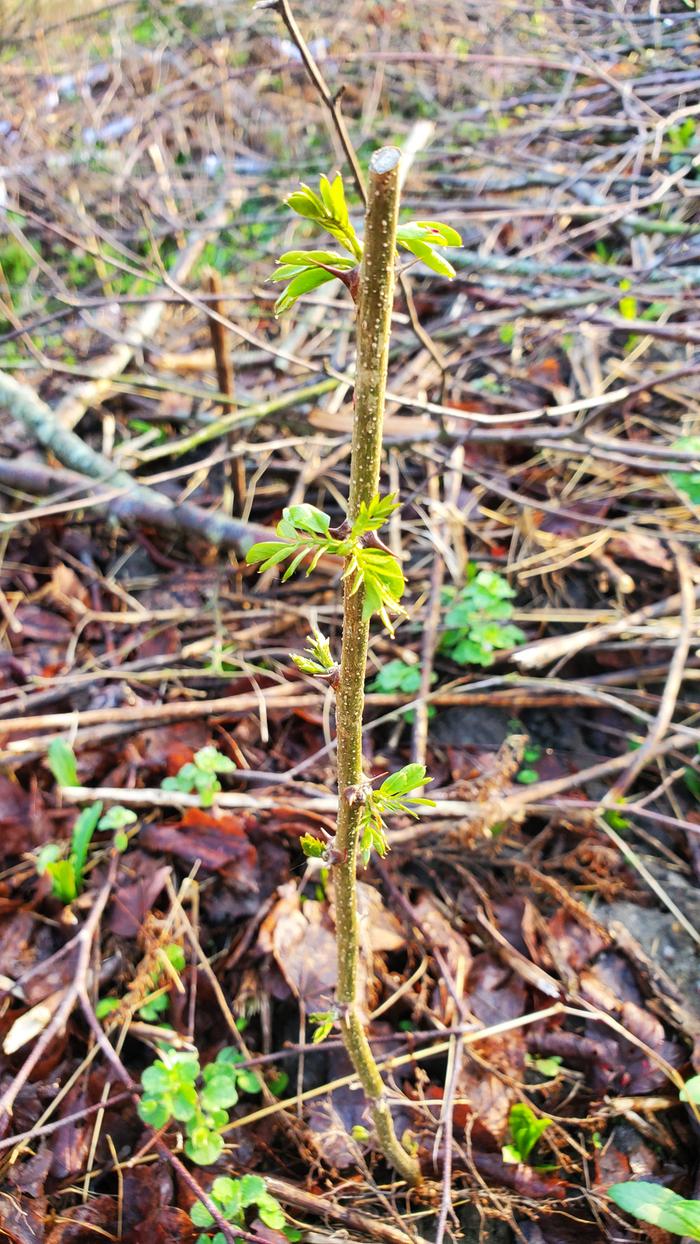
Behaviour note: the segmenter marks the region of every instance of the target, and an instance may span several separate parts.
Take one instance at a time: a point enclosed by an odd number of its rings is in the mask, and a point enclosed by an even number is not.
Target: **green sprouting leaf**
[[[235,1084],[235,1078],[220,1074],[211,1078],[205,1086],[201,1094],[201,1104],[205,1110],[226,1109],[234,1105],[238,1100],[238,1095]]]
[[[114,805],[100,818],[98,826],[99,830],[123,830],[126,826],[134,824],[137,820],[137,814],[131,809],[126,808],[120,805]]]
[[[700,1240],[700,1201],[684,1199],[670,1189],[651,1182],[641,1181],[629,1181],[613,1185],[608,1190],[608,1195],[619,1208],[641,1220],[668,1232],[689,1237],[694,1240]]]
[[[137,1113],[144,1123],[157,1130],[165,1126],[171,1117],[171,1113],[166,1102],[155,1097],[149,1096],[143,1096],[137,1106]]]
[[[312,1043],[319,1043],[326,1039],[331,1032],[335,1023],[336,1017],[333,1011],[312,1013],[308,1017],[315,1026],[312,1038]]]
[[[211,1227],[214,1223],[214,1219],[204,1205],[199,1201],[195,1201],[190,1210],[190,1218],[194,1225],[198,1227]]]
[[[346,271],[356,266],[355,260],[335,252],[320,250],[305,250],[301,251],[290,251],[280,256],[279,263],[283,265],[300,271],[313,266],[325,266],[337,268]],[[285,278],[277,278],[273,273],[272,280]]]
[[[563,1061],[561,1056],[554,1055],[546,1057],[538,1057],[526,1054],[525,1058],[526,1064],[539,1074],[548,1078],[553,1078],[558,1075]]]
[[[256,1094],[262,1092],[263,1084],[257,1074],[252,1069],[244,1068],[239,1071],[237,1075],[237,1083],[242,1091],[252,1094]]]
[[[212,1199],[219,1204],[227,1217],[231,1217],[241,1211],[241,1180],[219,1175],[212,1183],[211,1192]]]
[[[396,494],[391,493],[383,498],[377,493],[369,503],[361,502],[359,510],[352,526],[352,536],[355,540],[367,532],[377,530],[386,523],[393,513],[400,507]]]
[[[268,1227],[275,1230],[281,1230],[284,1226],[286,1221],[283,1209],[277,1201],[268,1194],[267,1194],[257,1202],[258,1208],[258,1214],[262,1222]]]
[[[421,681],[421,672],[419,664],[409,665],[403,660],[397,658],[391,660],[384,665],[369,685],[371,690],[383,693],[390,693],[399,690],[409,695],[419,690]]]
[[[281,1097],[289,1086],[290,1078],[287,1072],[281,1071],[272,1079],[268,1083],[268,1087],[270,1091],[274,1096]]]
[[[510,622],[513,610],[511,602],[514,591],[503,577],[495,572],[485,570],[477,571],[470,566],[466,585],[459,589],[449,588],[443,592],[443,601],[446,606],[445,621],[446,630],[441,639],[440,648],[459,664],[487,667],[493,663],[495,651],[516,646],[524,640],[524,632]]]
[[[79,891],[74,867],[70,860],[62,859],[54,863],[49,863],[45,870],[50,876],[52,880],[52,895],[62,903],[69,904],[73,902]]]
[[[169,999],[167,993],[163,993],[157,995],[138,1008],[139,1018],[148,1023],[158,1022],[160,1018],[167,1010],[169,1006]]]
[[[313,625],[311,633],[307,638],[307,645],[305,652],[309,655],[292,654],[292,659],[300,671],[317,676],[326,674],[336,668],[331,651],[329,640],[320,631],[317,626]]]
[[[101,816],[103,805],[101,801],[96,801],[93,805],[83,810],[80,814],[73,829],[71,844],[70,862],[74,870],[76,888],[78,893],[82,884],[83,873],[91,840]]]
[[[234,1077],[234,1082],[242,1091],[254,1094],[262,1092],[262,1083],[258,1075],[251,1069],[239,1066],[243,1059],[243,1055],[231,1047],[226,1047],[219,1052],[215,1063],[204,1069],[205,1077],[212,1067],[214,1074],[218,1076],[222,1070],[227,1071]]]
[[[700,505],[700,472],[690,471],[682,471],[680,472],[669,472],[668,479],[677,489],[686,494],[693,505]],[[696,455],[700,463],[700,436],[687,436],[680,438],[673,443],[671,448],[690,454]]]
[[[210,1165],[217,1161],[223,1151],[224,1145],[223,1139],[219,1133],[211,1130],[203,1125],[193,1129],[185,1142],[185,1151],[188,1157],[198,1165]]]
[[[326,852],[326,844],[310,833],[306,833],[300,837],[299,844],[304,854],[308,858],[315,858],[319,859],[323,858]]]
[[[362,257],[362,247],[349,220],[349,215],[344,192],[342,177],[338,173],[331,183],[325,175],[321,176],[319,184],[320,197],[306,185],[302,183],[299,190],[289,195],[286,201],[287,205],[300,216],[315,222],[338,241],[352,254],[356,261]]]
[[[61,859],[63,852],[63,847],[57,843],[49,843],[40,849],[36,857],[35,865],[37,874],[41,876],[49,871],[49,867]]]
[[[536,770],[529,768],[523,768],[516,774],[516,781],[521,784],[528,785],[533,784],[539,781],[539,775]]]
[[[609,826],[618,832],[623,832],[630,828],[630,820],[614,809],[609,809],[604,814],[604,819]]]
[[[304,270],[292,278],[286,288],[277,299],[274,305],[274,313],[277,318],[293,306],[296,301],[304,294],[334,279],[334,275],[323,268],[312,267]]]
[[[283,522],[291,522],[295,535],[298,530],[323,536],[327,536],[330,526],[330,516],[311,504],[304,503],[286,507],[283,511]]]
[[[98,1000],[95,1010],[96,1017],[101,1020],[120,1007],[121,1004],[119,998],[109,996]]]
[[[700,1075],[696,1075],[687,1081],[680,1093],[680,1099],[700,1106]]]
[[[366,1142],[369,1138],[369,1132],[363,1125],[355,1125],[351,1130],[351,1134],[352,1138],[359,1142]]]
[[[288,543],[276,541],[267,541],[254,544],[246,553],[246,564],[255,565],[262,562],[267,564],[261,568],[266,569],[271,565],[276,564],[290,554],[291,549]],[[270,562],[270,558],[276,558],[275,562]]]
[[[259,1204],[261,1198],[268,1196],[264,1179],[259,1176],[247,1175],[240,1180],[241,1205],[245,1208],[255,1204]]]
[[[76,758],[72,748],[62,738],[56,738],[50,743],[47,754],[49,767],[59,787],[74,787],[79,785]]]
[[[525,1163],[543,1133],[551,1125],[552,1120],[547,1118],[538,1119],[530,1107],[523,1103],[517,1103],[510,1108],[508,1123],[511,1136],[512,1148],[518,1156],[517,1160]]]
[[[434,244],[440,244],[450,247],[462,247],[462,238],[458,231],[443,222],[429,221],[418,221],[413,223],[419,228],[428,231],[429,235],[425,238]],[[411,229],[411,223],[399,227],[405,229]]]
[[[367,620],[377,613],[389,631],[393,634],[393,626],[390,615],[401,615],[406,613],[400,602],[405,586],[403,572],[399,563],[392,554],[381,549],[357,547],[349,561],[345,574],[353,577],[353,591],[357,591],[361,584],[364,588],[363,618]]]
[[[462,242],[459,234],[449,226],[436,222],[417,222],[400,223],[397,232],[397,244],[412,253],[436,273],[450,278],[455,276],[455,268],[434,247],[461,246]]]
[[[214,746],[208,746],[199,750],[194,757],[194,763],[201,772],[207,774],[235,772],[237,767],[232,759],[222,754]]]
[[[181,1122],[187,1122],[196,1116],[198,1108],[198,1096],[195,1086],[189,1082],[180,1082],[169,1095],[172,1115],[175,1119]]]
[[[431,781],[426,776],[426,769],[424,765],[416,763],[410,763],[384,780],[379,789],[380,796],[387,796],[406,795],[412,790],[425,785],[426,781]]]
[[[440,275],[450,278],[455,276],[456,272],[452,264],[430,245],[422,241],[416,240],[408,240],[400,243],[418,258],[430,269]]]

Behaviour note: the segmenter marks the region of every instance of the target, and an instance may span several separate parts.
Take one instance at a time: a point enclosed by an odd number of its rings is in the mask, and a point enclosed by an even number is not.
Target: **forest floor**
[[[341,518],[348,481],[353,315],[347,292],[328,284],[276,321],[269,277],[278,254],[313,237],[282,203],[298,183],[341,169],[351,200],[354,184],[330,116],[274,6],[118,2],[3,10],[0,122],[0,493],[0,1237],[22,1244],[122,1239],[147,1244],[195,1240],[190,1208],[217,1175],[259,1175],[302,1240],[416,1244],[447,1239],[558,1244],[678,1238],[625,1217],[606,1196],[609,1185],[637,1177],[699,1197],[696,1111],[678,1092],[700,1069],[700,704],[698,520],[700,516],[700,22],[689,2],[553,4],[456,0],[300,4],[296,13],[363,164],[383,142],[404,148],[406,216],[445,221],[463,234],[452,283],[416,265],[396,298],[382,487],[401,496],[387,539],[405,569],[409,615],[393,636],[374,626],[368,667],[366,753],[371,777],[413,761],[427,764],[435,806],[419,822],[393,821],[390,853],[359,876],[371,1043],[396,1097],[396,1125],[419,1149],[428,1191],[410,1194],[381,1161],[337,1030],[315,1043],[313,1014],[329,1011],[336,975],[332,885],[299,849],[300,835],[333,830],[333,693],[293,667],[312,620],[339,642],[339,568],[330,562],[293,581],[251,573],[243,553],[290,503],[310,502]],[[186,1124],[137,1113],[142,1076],[164,1046],[226,1067],[213,1152],[203,1166],[183,1146]],[[276,1214],[255,1201],[237,1238],[284,1241]],[[191,788],[210,785],[218,756],[225,758],[213,802]]]

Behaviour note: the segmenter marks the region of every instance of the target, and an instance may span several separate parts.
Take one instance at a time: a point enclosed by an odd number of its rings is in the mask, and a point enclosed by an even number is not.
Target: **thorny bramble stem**
[[[344,590],[344,621],[336,716],[339,805],[336,842],[339,859],[332,869],[335,893],[338,959],[338,1002],[342,1037],[369,1102],[380,1145],[387,1160],[408,1183],[416,1185],[421,1177],[418,1161],[402,1147],[395,1130],[384,1086],[366,1035],[362,1001],[358,996],[359,943],[356,883],[357,855],[362,802],[352,797],[352,790],[363,782],[362,731],[365,675],[370,621],[363,619],[364,587],[353,592],[348,578]],[[400,152],[389,146],[376,151],[371,159],[357,326],[357,359],[350,492],[348,516],[352,523],[362,502],[369,504],[378,491],[389,342],[394,288],[396,233],[399,195],[398,172]]]

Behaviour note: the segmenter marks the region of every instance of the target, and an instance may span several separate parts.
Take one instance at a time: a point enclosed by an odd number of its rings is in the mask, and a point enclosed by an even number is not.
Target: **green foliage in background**
[[[212,807],[215,795],[223,790],[217,774],[235,772],[237,766],[231,759],[223,755],[214,746],[208,746],[195,753],[192,761],[183,765],[175,776],[167,777],[161,781],[161,789],[186,793],[198,792],[201,808]]]
[[[488,570],[478,570],[470,565],[466,584],[461,588],[447,587],[442,594],[446,608],[444,619],[445,630],[440,641],[440,650],[460,665],[490,666],[494,660],[494,653],[498,650],[513,648],[526,638],[520,628],[510,622],[513,611],[512,599],[516,594],[501,574]]]

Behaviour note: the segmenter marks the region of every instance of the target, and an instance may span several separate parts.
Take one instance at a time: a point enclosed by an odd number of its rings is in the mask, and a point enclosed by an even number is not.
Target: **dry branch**
[[[200,537],[216,547],[233,549],[242,554],[257,539],[269,537],[264,530],[220,513],[210,512],[189,502],[176,503],[152,488],[138,483],[126,472],[116,467],[106,456],[87,445],[73,432],[61,425],[52,409],[30,388],[5,373],[0,372],[0,408],[4,408],[11,417],[22,423],[38,442],[70,470],[110,487],[110,495],[105,501],[111,513],[123,521],[147,523],[166,530],[183,532]]]

